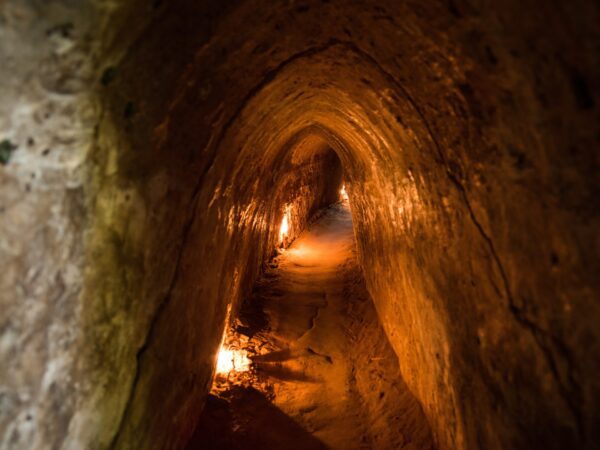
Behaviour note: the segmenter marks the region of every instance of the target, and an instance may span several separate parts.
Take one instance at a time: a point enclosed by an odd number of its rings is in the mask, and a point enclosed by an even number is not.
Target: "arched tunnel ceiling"
[[[90,150],[86,155],[85,199],[76,204],[64,180],[47,181],[65,196],[34,197],[59,205],[69,223],[68,236],[85,236],[85,249],[71,243],[81,281],[68,288],[75,299],[48,323],[78,331],[68,355],[35,349],[39,359],[61,361],[64,371],[44,369],[56,392],[72,391],[63,409],[53,412],[54,393],[44,391],[32,401],[48,424],[37,441],[86,448],[183,448],[194,427],[198,409],[207,392],[229,304],[235,310],[273,250],[284,205],[294,206],[293,233],[305,226],[309,213],[334,198],[322,182],[324,173],[339,183],[341,173],[328,148],[339,156],[350,196],[361,265],[379,316],[399,361],[402,378],[423,407],[439,449],[593,448],[598,438],[598,271],[597,249],[598,41],[598,6],[588,1],[551,5],[533,0],[485,4],[473,1],[253,1],[85,2],[84,6],[65,0],[44,19],[44,9],[27,5],[47,27],[68,16],[76,31],[73,46],[62,51],[88,62],[85,88],[60,98],[68,105],[57,114],[75,122]],[[46,58],[59,61],[57,74],[85,70],[56,51]],[[84,100],[93,104],[92,120],[67,110]],[[77,387],[66,385],[64,373],[76,375]],[[15,418],[29,409],[29,403],[12,408]],[[37,81],[35,67],[18,76]]]
[[[582,438],[584,409],[595,407],[575,400],[583,395],[573,377],[577,370],[569,354],[579,346],[561,325],[565,300],[557,301],[560,274],[549,284],[551,254],[575,237],[572,231],[561,236],[564,244],[529,237],[554,235],[551,229],[564,226],[568,213],[547,209],[539,198],[556,199],[556,165],[566,157],[552,136],[563,133],[583,142],[594,138],[582,127],[573,128],[563,120],[565,107],[583,123],[592,119],[574,103],[568,73],[556,74],[547,56],[561,50],[572,58],[584,57],[562,22],[565,12],[558,9],[545,17],[560,30],[549,40],[535,2],[485,9],[465,4],[390,2],[279,3],[243,2],[219,19],[211,33],[201,38],[194,26],[181,30],[182,18],[171,19],[181,5],[165,7],[162,18],[139,39],[122,62],[123,79],[113,89],[129,96],[114,103],[118,115],[128,100],[139,106],[139,115],[131,119],[132,141],[150,142],[147,168],[165,169],[159,155],[168,153],[173,172],[196,186],[197,227],[211,227],[211,217],[235,208],[248,212],[248,224],[263,216],[262,224],[273,230],[279,220],[279,205],[264,206],[263,198],[273,193],[274,164],[299,136],[318,134],[336,151],[342,161],[350,194],[362,265],[380,317],[400,360],[402,374],[424,408],[441,448],[531,445],[531,436],[515,431],[519,425],[538,429],[541,422],[565,425],[565,440]],[[174,31],[200,41],[183,66],[163,39]],[[526,388],[533,394],[514,398],[513,383],[528,375],[546,382]],[[145,97],[150,87],[137,81],[152,72],[152,85],[164,95],[155,100]],[[512,417],[517,410],[537,411],[530,420]],[[264,255],[272,238],[260,239]],[[589,187],[580,184],[577,188],[584,196]],[[201,246],[185,241],[185,249]],[[154,129],[152,140],[143,130]],[[183,157],[188,167],[177,167]],[[222,255],[218,249],[202,251]]]

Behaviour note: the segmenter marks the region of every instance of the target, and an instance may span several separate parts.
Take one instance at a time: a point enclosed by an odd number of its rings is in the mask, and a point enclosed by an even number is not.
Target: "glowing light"
[[[289,225],[291,209],[291,206],[286,206],[283,217],[279,232],[279,243],[283,244],[285,239],[288,235],[289,231]]]
[[[349,201],[349,198],[347,192],[345,188],[345,184],[342,184],[342,186],[340,190],[340,197],[341,197],[343,201]]]
[[[219,352],[216,367],[216,373],[222,375],[226,375],[233,371],[234,372],[244,372],[250,369],[251,362],[244,350],[227,349],[226,347],[222,346]]]

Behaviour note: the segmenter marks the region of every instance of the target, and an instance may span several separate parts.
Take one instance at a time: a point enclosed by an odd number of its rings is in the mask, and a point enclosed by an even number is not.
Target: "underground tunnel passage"
[[[116,1],[90,0],[6,0],[0,4],[0,160],[0,283],[0,449],[223,449],[597,449],[600,441],[598,203],[598,79],[599,9],[596,2],[433,0],[228,0]]]
[[[286,203],[277,240],[279,252],[259,278],[252,295],[243,302],[237,317],[226,317],[226,330],[217,359],[216,373],[212,388],[188,449],[276,449],[377,448],[405,448],[409,443],[416,448],[433,448],[427,423],[419,405],[401,379],[395,355],[379,322],[356,259],[352,222],[345,184],[341,184],[341,167],[339,159],[322,139],[310,135],[290,148],[292,161],[318,158],[326,160],[311,186],[323,185],[316,192],[322,210],[309,209],[307,217],[314,217],[306,229],[293,242],[290,236],[298,203]],[[307,163],[293,167],[296,175]]]

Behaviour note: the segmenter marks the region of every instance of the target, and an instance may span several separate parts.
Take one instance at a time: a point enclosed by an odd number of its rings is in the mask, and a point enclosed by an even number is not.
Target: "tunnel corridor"
[[[409,448],[432,449],[432,441],[428,425],[419,404],[402,381],[396,359],[378,319],[357,262],[348,201],[330,206],[288,248],[275,258],[261,278],[221,348],[238,353],[227,355],[234,362],[216,375],[211,397],[199,419],[199,429],[194,433],[189,450],[246,449],[292,449]]]
[[[0,450],[219,450],[282,449],[594,450],[600,446],[600,352],[599,84],[600,9],[597,1],[475,0],[5,0],[0,2],[0,275]]]

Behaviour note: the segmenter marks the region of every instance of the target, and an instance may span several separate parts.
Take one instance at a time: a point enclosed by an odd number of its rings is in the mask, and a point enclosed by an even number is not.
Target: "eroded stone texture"
[[[311,183],[327,166],[339,178],[334,162],[326,162],[327,146],[337,151],[347,181],[362,266],[381,321],[397,354],[406,384],[422,404],[439,448],[596,448],[598,433],[598,225],[598,5],[583,0],[562,4],[512,0],[492,5],[463,1],[249,1],[89,2],[56,1],[50,7],[14,0],[0,4],[4,22],[2,55],[33,48],[13,78],[3,76],[2,133],[19,147],[10,163],[0,168],[3,183],[2,204],[3,256],[2,338],[3,388],[2,446],[14,448],[10,440],[32,404],[42,405],[42,420],[18,435],[33,448],[182,448],[193,429],[196,413],[207,390],[228,304],[235,306],[273,249],[284,205],[307,193],[306,211],[329,196]],[[46,60],[35,34],[13,21],[20,8],[47,29],[48,8],[56,7],[64,18],[65,8],[81,18],[93,15],[95,26],[75,38],[76,45],[89,39],[102,51],[101,64],[91,54],[81,62],[94,66],[83,83],[60,76],[60,92],[34,90],[46,85],[36,62]],[[10,111],[23,98],[37,107],[50,100],[70,109],[68,124],[48,122],[52,135],[81,128],[76,140],[63,139],[60,144],[69,154],[52,178],[40,181],[42,191],[25,196],[29,162],[49,174],[37,147],[25,156],[27,136],[39,128],[31,109],[22,110],[20,126]],[[82,345],[53,347],[47,360],[45,347],[58,341],[50,331],[70,330]],[[75,108],[88,96],[99,95],[103,107],[91,111]],[[72,181],[71,170],[88,160],[89,176]],[[40,231],[50,216],[60,222],[57,235]],[[43,268],[44,281],[33,296],[35,267]],[[50,292],[63,279],[65,307]],[[65,63],[56,69],[63,75],[84,72]],[[49,413],[58,394],[66,414]],[[59,387],[38,389],[46,373]],[[15,371],[36,354],[26,376]],[[24,392],[36,391],[36,401],[16,400]],[[80,292],[85,267],[86,292]]]
[[[84,260],[83,255],[83,231],[88,220],[84,193],[86,160],[93,138],[93,127],[96,122],[96,106],[89,87],[92,73],[90,53],[94,48],[89,32],[92,21],[92,10],[86,2],[45,2],[15,1],[0,4],[0,148],[13,150],[2,154],[0,169],[0,351],[0,449],[60,448],[66,446],[84,383],[76,371],[83,332],[81,319]]]

